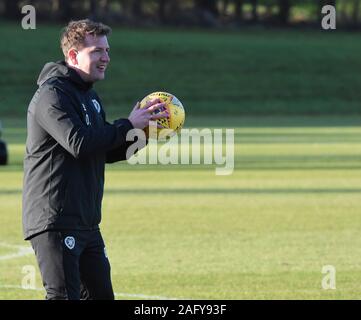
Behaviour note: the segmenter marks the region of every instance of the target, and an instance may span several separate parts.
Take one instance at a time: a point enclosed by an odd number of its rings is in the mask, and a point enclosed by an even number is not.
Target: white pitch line
[[[120,293],[114,293],[115,296],[120,296],[124,297],[137,298],[148,300],[182,300],[179,298],[171,297],[157,296],[140,294],[136,294]]]
[[[25,256],[35,253],[31,247],[27,246],[13,245],[6,243],[1,242],[0,245],[0,247],[10,248],[13,249],[17,249],[17,252],[15,253],[4,255],[0,256],[0,261],[3,260],[8,260]]]
[[[14,245],[6,243],[0,242],[0,247],[10,248],[19,250],[16,253],[0,256],[0,260],[8,260],[17,258],[29,255],[35,253],[31,247],[26,246]],[[138,294],[120,293],[114,293],[115,296],[131,298],[136,298],[152,300],[181,300],[178,298],[172,297],[168,297],[153,295]],[[42,291],[46,291],[42,288],[24,288],[20,286],[14,285],[0,285],[0,288],[17,289],[27,290]]]
[[[25,290],[40,291],[44,291],[44,289],[42,288],[23,288],[22,286],[16,285],[0,285],[0,288],[11,289],[20,289]]]
[[[130,298],[139,298],[149,300],[180,300],[182,299],[171,297],[158,296],[150,295],[138,294],[118,293],[114,293],[115,296],[118,296]],[[22,286],[16,285],[0,285],[0,288],[9,289],[19,289],[24,290],[41,291],[45,292],[44,288],[23,288]]]

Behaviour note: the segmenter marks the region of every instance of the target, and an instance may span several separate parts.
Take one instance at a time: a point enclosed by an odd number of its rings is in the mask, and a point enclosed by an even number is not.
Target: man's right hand
[[[155,114],[152,113],[161,109],[167,104],[165,103],[161,103],[161,99],[155,99],[150,101],[146,104],[144,108],[140,108],[140,104],[138,101],[133,109],[128,118],[128,119],[132,124],[134,128],[143,129],[149,125],[149,121],[153,121],[162,118],[168,117],[168,112],[166,111]],[[158,124],[157,124],[158,128],[163,128]]]

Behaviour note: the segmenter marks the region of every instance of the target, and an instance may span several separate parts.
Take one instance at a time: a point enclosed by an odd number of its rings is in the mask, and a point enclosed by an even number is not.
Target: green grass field
[[[245,29],[238,32],[225,32],[194,30],[129,30],[115,27],[110,39],[111,49],[110,53],[111,59],[106,81],[97,84],[97,89],[110,114],[126,116],[129,108],[148,93],[161,90],[173,93],[186,105],[188,115],[221,114],[235,115],[246,114],[278,115],[309,114],[360,114],[361,86],[361,42],[359,33],[332,32],[313,30],[306,31],[292,30]],[[0,63],[0,111],[0,117],[5,115],[22,116],[36,87],[36,79],[45,62],[59,60],[62,56],[59,46],[60,25],[47,26],[39,24],[36,30],[22,30],[20,25],[0,23],[0,29],[3,41],[11,45],[4,46],[1,50],[4,63]]]
[[[356,117],[330,117],[276,118],[243,117],[221,118],[194,117],[187,120],[187,127],[235,128],[235,172],[228,176],[215,176],[214,165],[133,166],[123,163],[107,166],[102,229],[112,267],[113,284],[118,299],[163,299],[167,298],[210,299],[359,299],[361,294],[360,284],[361,280],[361,200],[361,134],[360,119]],[[0,299],[42,299],[44,294],[34,255],[24,250],[28,243],[22,241],[21,223],[22,161],[25,137],[24,121],[16,118],[4,118],[5,138],[9,142],[10,163],[9,167],[0,167]],[[325,264],[336,267],[336,290],[322,290],[321,283],[324,275],[320,272]],[[23,267],[28,265],[36,266],[36,285],[39,290],[22,290]]]

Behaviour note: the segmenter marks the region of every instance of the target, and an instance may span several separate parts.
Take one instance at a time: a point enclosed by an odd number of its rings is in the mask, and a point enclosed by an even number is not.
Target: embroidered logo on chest
[[[93,105],[97,112],[100,113],[101,109],[101,107],[99,103],[96,99],[92,99]]]

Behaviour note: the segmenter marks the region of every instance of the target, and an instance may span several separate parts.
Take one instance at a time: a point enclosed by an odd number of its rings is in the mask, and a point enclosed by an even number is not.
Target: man
[[[168,116],[164,113],[153,114],[165,105],[158,100],[151,101],[145,108],[140,109],[138,102],[127,119],[120,119],[111,124],[106,122],[104,110],[98,96],[92,87],[96,81],[103,80],[109,61],[109,47],[107,37],[111,31],[108,26],[88,20],[71,21],[63,32],[61,38],[61,46],[66,61],[46,63],[39,76],[38,83],[39,87],[29,105],[27,117],[27,138],[24,165],[23,212],[23,227],[25,240],[30,240],[36,255],[46,293],[46,299],[114,299],[110,273],[110,266],[99,226],[101,219],[101,205],[103,193],[105,164],[126,159],[126,151],[130,143],[126,141],[126,134],[133,128],[144,129],[150,121]]]

